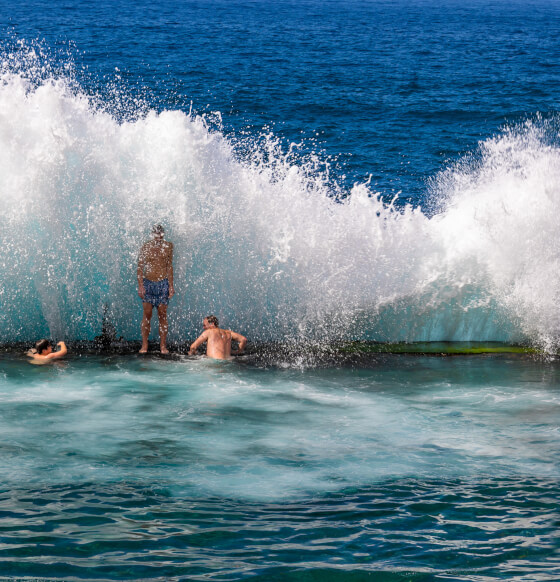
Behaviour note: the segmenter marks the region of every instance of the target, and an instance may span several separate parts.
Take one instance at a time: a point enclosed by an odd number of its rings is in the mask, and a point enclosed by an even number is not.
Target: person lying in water
[[[216,359],[227,359],[234,355],[238,355],[244,352],[247,340],[243,335],[232,331],[219,328],[218,319],[213,315],[209,315],[203,319],[203,324],[204,332],[190,345],[189,355],[195,355],[199,346],[206,342],[207,344],[207,356]],[[232,340],[237,341],[239,345],[237,350],[232,351],[231,346]]]
[[[35,344],[35,348],[27,352],[27,355],[32,358],[32,363],[45,363],[63,358],[67,353],[67,349],[66,344],[62,341],[57,343],[58,350],[54,351],[51,343],[47,339],[42,339]]]

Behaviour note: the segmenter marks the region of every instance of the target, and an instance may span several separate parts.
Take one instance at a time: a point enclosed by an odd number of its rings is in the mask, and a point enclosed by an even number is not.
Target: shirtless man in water
[[[173,243],[164,240],[164,228],[158,224],[152,228],[152,239],[144,244],[141,248],[139,254],[137,275],[138,279],[138,293],[142,301],[143,309],[143,317],[141,325],[142,343],[140,353],[148,353],[148,341],[153,307],[157,308],[159,324],[160,348],[162,354],[169,354],[166,344],[166,340],[168,331],[167,308],[169,300],[174,295],[173,274]]]
[[[48,340],[44,339],[39,341],[35,344],[35,348],[25,354],[32,358],[31,363],[38,364],[44,364],[63,358],[67,353],[67,347],[63,341],[57,343],[58,350],[54,351],[51,343]]]
[[[195,355],[198,347],[205,342],[207,342],[207,356],[216,359],[227,359],[234,355],[238,355],[243,352],[247,342],[246,338],[240,334],[229,330],[220,329],[218,326],[218,320],[215,316],[211,315],[203,319],[203,325],[204,331],[193,343],[190,347],[189,355]],[[239,342],[239,346],[238,350],[232,352],[231,347],[232,340]]]

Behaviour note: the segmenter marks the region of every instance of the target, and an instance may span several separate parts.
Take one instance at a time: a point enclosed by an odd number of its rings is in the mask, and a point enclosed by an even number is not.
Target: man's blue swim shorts
[[[160,305],[168,305],[169,301],[169,283],[167,278],[159,281],[151,281],[144,278],[143,280],[145,295],[142,301],[150,304],[156,307]]]

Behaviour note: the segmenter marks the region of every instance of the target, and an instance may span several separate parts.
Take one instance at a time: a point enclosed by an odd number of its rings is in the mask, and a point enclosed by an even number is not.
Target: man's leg
[[[166,346],[166,340],[168,332],[167,311],[167,305],[163,304],[159,304],[157,308],[159,323],[160,347],[161,353],[165,354],[169,353]]]
[[[150,330],[150,322],[152,315],[153,306],[149,303],[143,302],[143,317],[141,325],[142,345],[139,353],[147,353],[148,349],[148,341]]]

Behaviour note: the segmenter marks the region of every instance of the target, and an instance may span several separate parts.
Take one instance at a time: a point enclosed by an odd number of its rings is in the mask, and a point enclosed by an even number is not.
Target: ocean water
[[[123,580],[557,580],[560,575],[558,470],[560,397],[558,364],[511,357],[469,357],[444,358],[385,355],[366,368],[299,368],[250,366],[244,357],[232,362],[214,362],[204,358],[178,357],[172,360],[134,356],[83,356],[51,366],[31,366],[22,358],[4,355],[0,361],[0,466],[3,480],[0,489],[1,573],[6,579]]]
[[[550,0],[457,2],[453,0],[265,0],[41,2],[0,2],[0,417],[0,580],[356,580],[553,581],[560,579],[559,452],[560,142],[559,138],[560,4]],[[100,335],[104,313],[125,343],[138,340],[141,314],[135,283],[137,252],[154,222],[162,222],[175,246],[175,296],[169,306],[171,358],[90,354],[80,346]],[[528,345],[541,355],[433,357],[387,354],[352,360],[323,357],[335,341],[387,342],[501,342]],[[252,354],[228,363],[180,356],[177,349],[198,336],[202,316],[210,313],[250,338]],[[29,366],[21,348],[42,336],[71,342],[71,357],[53,366]]]

